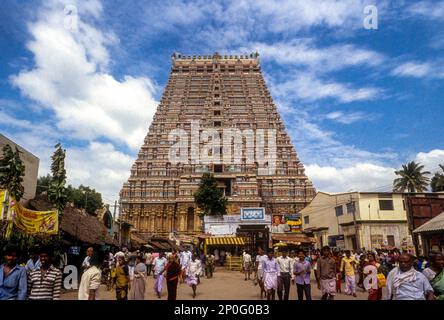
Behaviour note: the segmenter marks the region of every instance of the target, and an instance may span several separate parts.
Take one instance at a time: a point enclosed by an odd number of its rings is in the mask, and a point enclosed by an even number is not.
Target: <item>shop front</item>
[[[282,250],[296,250],[301,249],[308,250],[312,248],[316,242],[316,238],[307,235],[303,233],[302,226],[302,222],[299,214],[285,214],[281,215],[273,215],[272,226],[271,228],[272,232],[271,236],[272,242],[273,247]]]
[[[256,251],[258,247],[265,249],[269,247],[269,229],[271,222],[271,216],[265,214],[264,208],[242,208],[240,215],[225,215],[221,217],[204,217],[204,223],[206,236],[205,243],[207,252],[210,247],[214,250],[219,249],[219,251],[228,247],[230,254],[234,256],[240,256],[243,250]]]

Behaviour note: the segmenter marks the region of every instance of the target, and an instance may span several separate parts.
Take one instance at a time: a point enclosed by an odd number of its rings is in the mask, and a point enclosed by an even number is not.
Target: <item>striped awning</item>
[[[245,245],[245,242],[243,238],[237,237],[214,237],[210,238],[207,238],[206,241],[206,245]]]

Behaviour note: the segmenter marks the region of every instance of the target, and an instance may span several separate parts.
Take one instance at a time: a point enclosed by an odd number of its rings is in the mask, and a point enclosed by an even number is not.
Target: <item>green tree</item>
[[[198,190],[194,193],[194,197],[195,201],[198,206],[202,211],[202,216],[206,215],[213,216],[220,216],[226,214],[227,199],[224,197],[223,192],[217,185],[217,181],[211,173],[204,173],[199,184]]]
[[[66,151],[62,149],[61,144],[59,143],[55,146],[56,150],[51,158],[52,160],[51,169],[52,175],[48,191],[48,196],[49,200],[53,203],[58,211],[59,217],[59,225],[61,225],[60,221],[62,217],[65,206],[67,202],[67,189],[65,186],[66,182],[66,178],[65,161]]]
[[[51,181],[51,175],[47,174],[49,175],[39,177],[37,181],[37,184],[36,195],[40,195],[43,193],[48,191]]]
[[[20,158],[19,151],[16,146],[15,153],[9,144],[6,144],[3,148],[3,156],[0,160],[0,189],[6,189],[12,197],[13,197],[18,201],[21,199],[24,193],[24,188],[22,184],[25,171],[25,166]]]
[[[100,193],[96,192],[96,190],[89,187],[81,185],[77,188],[73,187],[69,184],[67,192],[68,196],[68,201],[73,203],[75,207],[81,209],[85,209],[86,205],[86,211],[90,214],[95,215],[95,211],[103,207],[102,197]]]
[[[440,192],[444,191],[444,165],[442,164],[438,166],[441,168],[442,172],[443,173],[437,172],[435,174],[431,180],[431,186],[432,192]]]
[[[397,178],[393,181],[394,191],[403,192],[407,191],[410,192],[423,192],[427,190],[430,180],[427,176],[431,173],[427,171],[423,171],[424,166],[413,161],[401,166],[403,169],[395,171],[396,176],[397,174],[401,178]]]

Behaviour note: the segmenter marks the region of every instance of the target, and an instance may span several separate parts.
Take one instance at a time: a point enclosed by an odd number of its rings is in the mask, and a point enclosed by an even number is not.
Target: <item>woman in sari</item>
[[[177,262],[177,258],[175,254],[171,254],[168,259],[168,263],[165,268],[168,296],[168,300],[176,300],[177,294],[177,289],[179,277],[181,273],[181,265]]]
[[[119,300],[127,300],[128,298],[128,292],[130,280],[129,277],[129,270],[123,258],[119,257],[118,260],[118,265],[116,268],[116,299]]]
[[[430,262],[431,262],[429,267],[424,269],[422,272],[426,278],[430,281],[431,281],[440,273],[443,268],[443,255],[440,253],[432,253],[430,256]]]
[[[134,270],[134,278],[132,281],[131,290],[129,294],[129,300],[144,300],[146,283],[147,271],[146,265],[143,262],[142,258],[139,254],[136,258],[136,264]]]
[[[428,278],[431,285],[433,289],[436,300],[444,300],[444,256],[440,253],[436,253],[431,256],[431,266],[423,271],[423,274]]]
[[[363,283],[364,287],[368,292],[368,300],[382,300],[382,289],[378,282],[378,276],[382,271],[380,263],[377,262],[374,253],[369,253],[367,256],[368,261],[365,266],[363,270],[364,278]]]

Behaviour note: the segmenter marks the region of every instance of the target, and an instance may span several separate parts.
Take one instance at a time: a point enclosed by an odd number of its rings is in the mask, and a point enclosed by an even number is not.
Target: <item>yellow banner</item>
[[[58,216],[57,211],[35,211],[28,209],[24,208],[19,202],[11,209],[13,217],[14,225],[28,234],[37,234],[42,233],[52,235],[58,234]]]
[[[5,211],[6,195],[6,191],[4,190],[0,190],[0,219],[6,219],[7,215],[7,213],[3,211]]]

